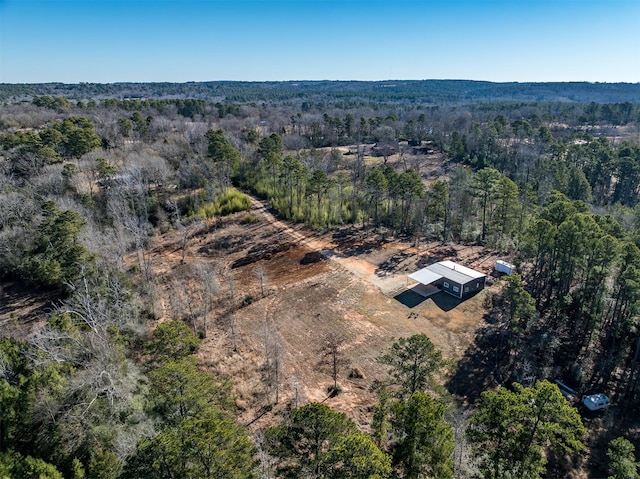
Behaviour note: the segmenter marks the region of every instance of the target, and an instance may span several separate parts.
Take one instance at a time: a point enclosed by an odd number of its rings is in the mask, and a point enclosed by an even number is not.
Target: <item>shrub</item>
[[[247,214],[242,220],[241,223],[244,224],[254,224],[259,222],[261,220],[255,216],[251,214]]]
[[[254,301],[254,299],[252,295],[247,295],[243,300],[242,306],[247,306],[253,303]]]
[[[242,211],[249,210],[251,207],[251,200],[247,195],[232,188],[215,200],[221,215],[226,215]]]
[[[332,398],[338,395],[342,392],[342,387],[339,385],[330,385],[327,389],[330,398],[331,397]]]
[[[217,210],[215,203],[205,203],[199,208],[195,214],[195,216],[200,217],[205,219],[209,219],[216,215],[218,211]]]
[[[203,202],[199,208],[193,214],[198,217],[209,219],[216,215],[226,216],[238,212],[248,210],[251,208],[251,200],[247,195],[231,188],[219,196],[212,202]]]

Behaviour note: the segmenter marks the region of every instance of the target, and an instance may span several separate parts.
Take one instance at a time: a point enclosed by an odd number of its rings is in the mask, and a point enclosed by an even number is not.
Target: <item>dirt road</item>
[[[260,213],[270,224],[289,236],[300,245],[308,248],[313,251],[319,252],[322,256],[335,262],[353,274],[380,289],[383,294],[392,294],[405,287],[415,283],[407,279],[406,274],[394,274],[380,271],[379,266],[369,261],[362,259],[357,256],[346,254],[340,250],[338,242],[330,240],[330,235],[316,235],[297,229],[278,219],[271,213],[264,202],[252,197],[252,201],[255,211]],[[409,249],[405,245],[404,249]]]

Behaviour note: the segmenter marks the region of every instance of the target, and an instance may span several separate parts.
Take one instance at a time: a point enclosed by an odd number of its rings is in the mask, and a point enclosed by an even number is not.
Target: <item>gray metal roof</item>
[[[457,264],[450,261],[445,261],[443,262],[435,263],[424,268],[436,274],[449,279],[454,282],[463,285],[477,279],[483,278],[487,275],[471,269]]]
[[[438,263],[447,267],[460,272],[463,274],[472,278],[483,278],[486,276],[485,274],[454,262],[447,260]]]

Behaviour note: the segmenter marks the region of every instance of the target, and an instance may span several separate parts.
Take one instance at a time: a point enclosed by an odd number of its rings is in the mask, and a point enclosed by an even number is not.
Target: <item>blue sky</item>
[[[66,82],[173,82],[227,80],[265,81],[284,80],[464,79],[498,81],[555,81],[640,82],[640,0],[299,0],[0,0],[0,83]]]

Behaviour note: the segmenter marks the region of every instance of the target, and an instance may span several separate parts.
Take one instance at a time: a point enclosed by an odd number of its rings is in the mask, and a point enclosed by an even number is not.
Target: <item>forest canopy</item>
[[[0,345],[0,476],[29,478],[256,477],[538,477],[581,469],[618,478],[637,471],[638,425],[581,415],[550,380],[559,377],[579,391],[607,391],[616,411],[637,410],[640,393],[640,84],[542,83],[538,84],[455,81],[326,82],[247,82],[0,85],[0,284],[29,292],[29,301],[45,303],[36,320],[7,310]],[[422,244],[469,245],[513,260],[518,273],[498,280],[486,297],[475,349],[458,363],[446,358],[425,333],[392,339],[370,359],[377,375],[365,379],[346,357],[345,337],[326,335],[318,351],[305,351],[331,379],[326,400],[340,398],[346,380],[361,377],[362,407],[354,418],[321,402],[281,394],[286,353],[275,323],[286,310],[261,263],[293,247],[290,243],[251,247],[246,256],[225,263],[217,254],[238,247],[237,229],[263,222],[257,205],[287,224],[319,234],[363,235],[379,248],[390,238],[410,249]],[[247,306],[265,306],[259,352],[252,352],[253,372],[233,368],[243,349],[238,324]],[[154,261],[158,239],[167,233],[175,240],[164,254],[175,256],[174,279],[159,278]],[[259,379],[254,398],[234,382],[253,373]],[[198,244],[198,235],[227,228],[231,231],[213,244]],[[489,368],[486,391],[469,388],[480,367]],[[325,250],[296,262],[296,268],[321,262],[336,251]],[[214,349],[225,350],[225,361],[215,364],[202,360]],[[215,259],[207,263],[188,255],[194,249]],[[246,425],[237,419],[248,411],[256,414]],[[243,287],[252,281],[260,286],[249,293]],[[256,265],[249,278],[243,266]]]

